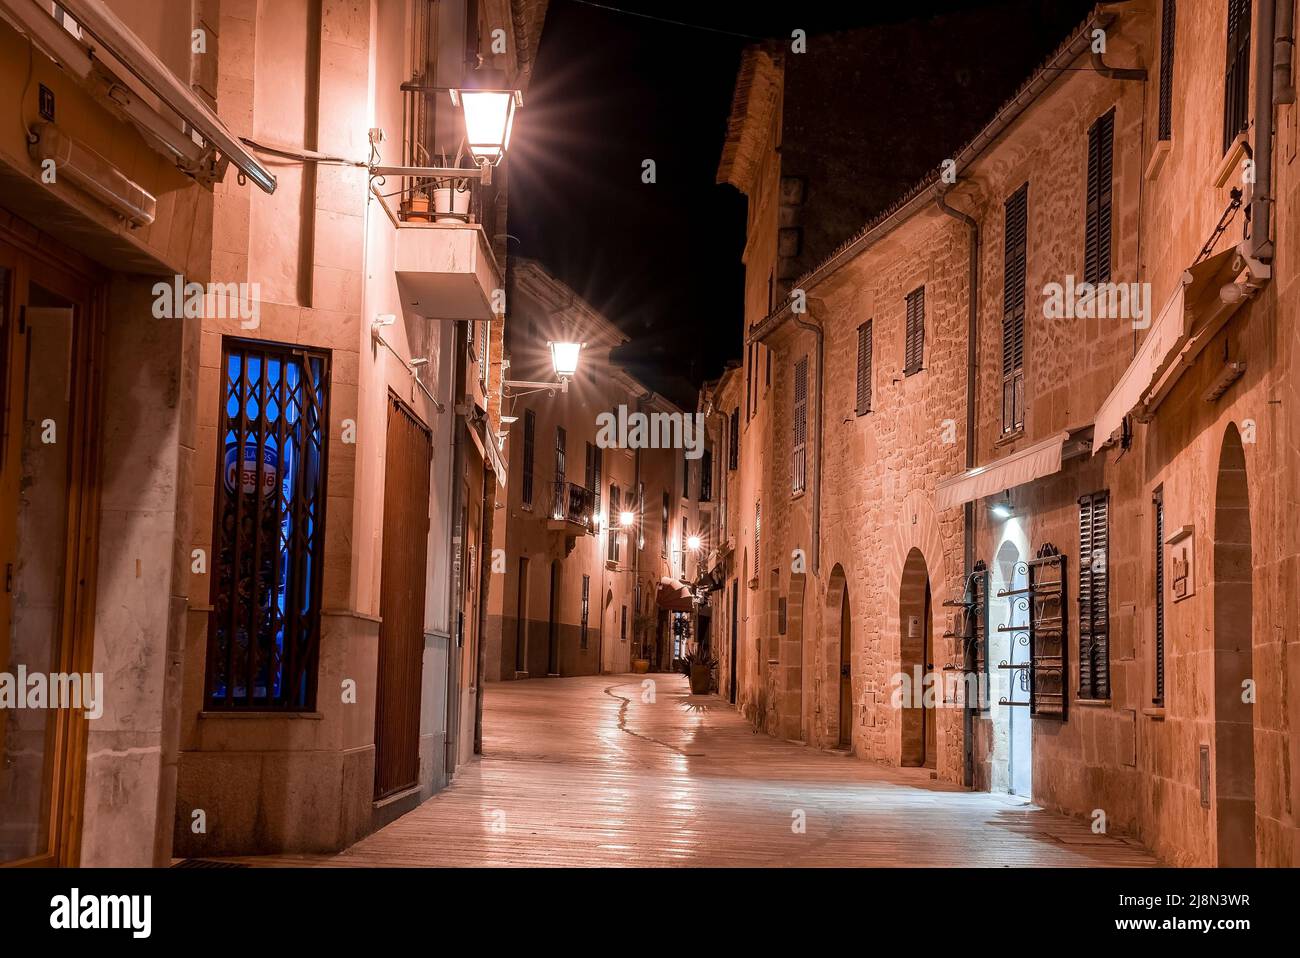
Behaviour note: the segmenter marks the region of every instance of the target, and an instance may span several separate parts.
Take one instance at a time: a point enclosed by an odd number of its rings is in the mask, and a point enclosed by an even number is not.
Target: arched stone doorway
[[[907,556],[901,579],[899,612],[900,632],[900,670],[903,675],[904,688],[910,692],[902,700],[900,765],[907,766],[935,768],[937,754],[937,732],[934,705],[941,690],[936,684],[934,676],[934,642],[932,622],[931,591],[927,565],[921,550],[912,547]]]
[[[826,688],[838,691],[825,696],[836,703],[833,707],[834,718],[828,724],[827,732],[829,740],[841,748],[852,749],[852,730],[854,717],[852,659],[853,644],[851,607],[843,567],[837,563],[833,568],[828,583],[825,616],[825,635],[835,639],[826,643],[825,652],[827,659],[825,668],[830,680]]]
[[[1222,443],[1217,480],[1214,519],[1214,672],[1215,694],[1214,731],[1214,785],[1218,863],[1219,867],[1255,866],[1255,789],[1253,693],[1247,695],[1247,685],[1253,678],[1253,617],[1251,523],[1245,458],[1240,435],[1235,425],[1230,425]]]

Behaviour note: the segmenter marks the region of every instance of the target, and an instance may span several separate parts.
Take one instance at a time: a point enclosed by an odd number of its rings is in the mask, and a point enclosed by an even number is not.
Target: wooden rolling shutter
[[[1164,514],[1162,493],[1157,493],[1154,502],[1154,516],[1155,604],[1154,684],[1153,704],[1160,706],[1164,704],[1165,677],[1165,609]]]
[[[1089,130],[1084,281],[1093,285],[1110,280],[1113,156],[1114,108],[1093,123]]]
[[[803,356],[795,365],[794,375],[792,463],[792,492],[804,491],[806,479],[808,396],[808,358]]]
[[[1163,0],[1161,19],[1161,32],[1158,121],[1158,140],[1171,140],[1172,130],[1172,95],[1176,9],[1176,0]]]
[[[1004,308],[1002,326],[1002,433],[1012,433],[1023,427],[1024,413],[1024,343],[1027,241],[1027,182],[1006,200],[1004,212]]]
[[[904,375],[910,375],[923,369],[924,349],[924,333],[925,289],[923,285],[910,293],[906,299],[905,343],[905,356]]]
[[[858,328],[857,357],[856,414],[860,416],[870,412],[872,399],[872,320],[869,319]]]
[[[1079,655],[1080,667],[1078,695],[1084,699],[1109,699],[1108,610],[1109,589],[1108,520],[1108,492],[1102,491],[1079,499],[1079,601],[1080,636]]]
[[[729,433],[728,468],[733,471],[738,469],[739,429],[739,411],[737,407],[731,412],[730,419]]]

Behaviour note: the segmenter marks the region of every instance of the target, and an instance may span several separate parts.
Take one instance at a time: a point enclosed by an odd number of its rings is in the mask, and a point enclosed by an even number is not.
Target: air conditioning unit
[[[147,226],[154,221],[156,214],[156,198],[127,177],[95,151],[79,143],[49,122],[34,125],[32,132],[37,139],[29,144],[29,152],[37,163],[53,162],[56,180],[64,178],[124,218],[134,227]]]

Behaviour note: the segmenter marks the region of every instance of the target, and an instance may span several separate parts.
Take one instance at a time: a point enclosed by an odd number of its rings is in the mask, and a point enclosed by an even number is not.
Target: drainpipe
[[[978,222],[969,214],[955,209],[946,202],[946,193],[938,192],[935,200],[940,211],[966,225],[970,233],[969,249],[966,405],[966,434],[965,467],[968,471],[975,467],[976,420],[975,409],[976,387],[980,240]],[[973,737],[974,709],[969,700],[963,711],[963,777],[966,788],[973,786],[974,772]],[[964,582],[974,565],[974,502],[964,503],[963,543]],[[968,675],[974,671],[976,663],[975,649],[966,643],[963,652],[963,667]]]
[[[821,486],[822,437],[823,429],[823,383],[824,331],[820,325],[809,323],[797,314],[792,314],[793,321],[799,327],[813,332],[816,337],[816,381],[817,413],[814,426],[815,436],[814,481],[812,499],[812,536],[813,570],[814,576],[818,575],[820,558]]]
[[[1296,93],[1292,77],[1292,65],[1294,46],[1294,0],[1279,0],[1276,10],[1276,26],[1274,44],[1273,89],[1273,103],[1277,105],[1295,103]]]
[[[1251,259],[1270,263],[1274,252],[1269,238],[1270,226],[1272,176],[1273,102],[1274,66],[1276,0],[1263,0],[1258,5],[1258,21],[1255,27],[1255,62],[1254,91],[1255,139],[1253,155],[1255,162],[1255,181],[1252,186],[1250,208],[1251,235],[1249,242],[1249,255]],[[1282,15],[1284,20],[1291,19],[1290,9]],[[1291,0],[1283,0],[1283,5],[1290,8]]]

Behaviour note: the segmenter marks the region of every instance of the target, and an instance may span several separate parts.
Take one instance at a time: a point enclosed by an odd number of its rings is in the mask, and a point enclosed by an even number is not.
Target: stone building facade
[[[782,96],[781,59],[760,48],[746,53],[720,175],[750,196],[745,358],[770,350],[772,371],[766,418],[751,420],[737,484],[746,502],[762,502],[762,557],[752,598],[759,666],[740,670],[738,702],[776,734],[890,764],[920,765],[949,781],[1014,793],[1138,837],[1171,863],[1293,865],[1297,850],[1294,718],[1295,649],[1283,626],[1295,616],[1296,535],[1284,518],[1300,464],[1287,404],[1293,402],[1294,333],[1281,321],[1290,284],[1295,124],[1289,68],[1273,73],[1273,33],[1284,4],[1254,4],[1250,19],[1226,1],[1202,4],[1136,3],[1098,7],[971,142],[764,304],[762,295],[782,240],[774,196],[788,191]]]
[[[509,280],[510,325],[508,382],[542,383],[554,380],[548,344],[557,341],[584,342],[577,373],[564,390],[508,385],[504,408],[511,421],[502,433],[510,464],[509,484],[496,524],[486,647],[488,680],[628,672],[639,657],[660,668],[670,644],[667,615],[661,615],[658,600],[661,582],[681,575],[679,535],[683,452],[680,448],[633,448],[617,433],[604,433],[605,415],[615,424],[638,415],[685,415],[676,405],[654,393],[610,360],[610,352],[628,338],[613,324],[533,260],[515,260]],[[632,524],[622,524],[623,513],[631,514]]]
[[[533,0],[324,2],[6,3],[0,6],[0,42],[15,97],[0,145],[4,180],[0,280],[5,336],[48,339],[48,360],[64,367],[68,388],[38,395],[60,440],[21,451],[25,471],[66,470],[70,484],[51,483],[39,502],[6,484],[6,546],[28,578],[3,630],[27,620],[28,647],[0,649],[0,671],[71,668],[103,679],[102,709],[0,714],[5,749],[34,754],[25,740],[55,728],[57,747],[4,777],[0,862],[123,865],[166,864],[175,856],[339,849],[437,791],[476,748],[487,548],[504,461],[489,439],[499,430],[507,166],[431,177],[391,169],[452,164],[463,125],[445,90],[465,85],[473,62],[512,88],[525,89],[546,6]],[[29,522],[68,530],[36,547]],[[468,209],[438,197],[468,184]],[[5,435],[40,437],[30,423]],[[506,45],[480,42],[500,29]]]

